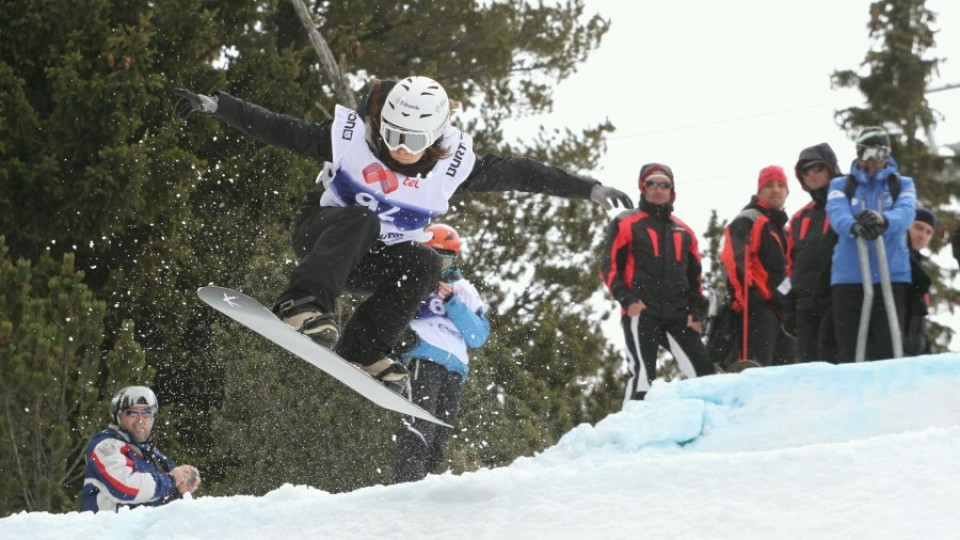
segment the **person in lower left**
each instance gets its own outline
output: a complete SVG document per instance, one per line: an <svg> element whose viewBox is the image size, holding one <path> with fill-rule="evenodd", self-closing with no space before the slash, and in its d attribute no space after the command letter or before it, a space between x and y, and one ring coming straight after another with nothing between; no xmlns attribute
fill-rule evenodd
<svg viewBox="0 0 960 540"><path fill-rule="evenodd" d="M454 425L457 417L464 386L469 370L468 348L477 348L484 344L489 334L489 323L485 315L488 308L473 285L464 278L456 262L461 250L459 235L451 226L436 224L425 228L433 237L425 243L440 255L444 267L441 280L437 288L422 304L410 326L417 337L417 344L400 358L411 374L413 398L415 403L446 423ZM442 460L452 429L417 418L411 420L404 418L405 429L398 442L392 483L417 481L434 471Z"/></svg>
<svg viewBox="0 0 960 540"><path fill-rule="evenodd" d="M110 408L111 423L108 428L94 435L85 450L86 467L81 495L82 510L96 512L103 510L115 511L121 507L159 506L196 490L201 482L199 471L193 465L178 465L160 452L152 442L152 429L158 410L158 401L152 390L144 386L131 386L122 389L112 397Z"/></svg>

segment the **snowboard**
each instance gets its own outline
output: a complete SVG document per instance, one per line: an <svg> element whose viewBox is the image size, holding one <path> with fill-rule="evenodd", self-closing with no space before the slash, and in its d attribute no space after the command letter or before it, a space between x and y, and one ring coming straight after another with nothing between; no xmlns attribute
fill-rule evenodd
<svg viewBox="0 0 960 540"><path fill-rule="evenodd" d="M385 409L412 416L446 427L452 427L421 408L400 394L395 392L359 368L348 362L333 352L321 346L283 322L270 310L252 298L235 290L214 286L198 288L198 297L210 306L337 379L368 400Z"/></svg>

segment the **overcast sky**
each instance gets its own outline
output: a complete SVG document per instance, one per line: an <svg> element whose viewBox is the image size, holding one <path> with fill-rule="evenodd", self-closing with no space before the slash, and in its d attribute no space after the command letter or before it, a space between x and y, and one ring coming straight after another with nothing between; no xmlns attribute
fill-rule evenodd
<svg viewBox="0 0 960 540"><path fill-rule="evenodd" d="M728 0L675 0L667 3L644 0L586 0L586 14L599 13L612 22L609 32L579 72L556 87L554 113L520 120L515 127L517 137L530 137L539 126L577 131L609 119L618 129L610 136L606 156L591 175L638 198L637 177L641 164L657 160L673 167L678 192L674 214L689 224L701 239L714 208L721 219L731 220L755 192L758 173L765 165L781 165L787 172L791 190L785 208L790 216L810 200L792 173L800 149L827 141L834 149L845 172L855 154L851 137L838 127L833 115L837 110L866 104L859 90L832 90L829 76L836 70L857 69L873 43L866 34L870 0ZM929 89L960 83L960 1L930 0L927 7L938 14L935 56L947 59ZM960 142L960 88L927 95L931 106L945 116L933 134L938 145ZM617 316L603 326L612 344L623 346ZM944 268L957 268L948 248L933 259ZM945 313L934 316L942 324L957 324L957 318Z"/></svg>
<svg viewBox="0 0 960 540"><path fill-rule="evenodd" d="M609 118L618 129L610 138L606 159L592 173L605 183L637 195L636 177L642 163L661 160L672 167L677 177L676 213L699 233L704 232L711 209L717 209L721 218L732 218L755 191L758 171L769 164L784 166L791 178L791 195L786 208L791 214L810 200L791 173L800 149L825 141L832 144L845 170L854 156L854 145L835 123L833 111L865 103L857 90L831 90L829 74L838 69L857 69L871 44L866 29L870 0L814 1L755 0L751 1L677 0L665 3L640 0L587 0L587 13L599 13L611 21L611 29L580 71L557 87L554 114L524 120L518 132L540 125L578 130ZM927 6L939 14L936 56L960 55L960 2L930 0ZM935 133L938 144L960 142L960 89L928 95L932 106L947 116ZM960 82L960 57L947 61L931 88Z"/></svg>

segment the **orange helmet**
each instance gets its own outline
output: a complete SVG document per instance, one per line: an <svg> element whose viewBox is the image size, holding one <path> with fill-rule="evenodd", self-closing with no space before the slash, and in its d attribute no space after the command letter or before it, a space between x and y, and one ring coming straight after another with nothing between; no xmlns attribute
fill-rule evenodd
<svg viewBox="0 0 960 540"><path fill-rule="evenodd" d="M433 236L430 240L426 241L426 245L440 252L444 251L451 252L457 256L459 256L461 248L459 235L456 230L447 225L441 224L434 224L426 227L424 230L433 234Z"/></svg>

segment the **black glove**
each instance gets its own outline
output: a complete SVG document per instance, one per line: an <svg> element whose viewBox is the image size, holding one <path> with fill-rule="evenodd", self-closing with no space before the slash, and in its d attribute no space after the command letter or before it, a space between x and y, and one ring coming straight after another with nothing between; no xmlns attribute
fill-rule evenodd
<svg viewBox="0 0 960 540"><path fill-rule="evenodd" d="M855 223L851 226L850 233L851 235L858 238L864 237L864 230L863 226L859 223Z"/></svg>
<svg viewBox="0 0 960 540"><path fill-rule="evenodd" d="M863 211L857 216L858 224L861 230L860 234L856 235L868 240L873 240L882 235L889 226L889 221L883 215L876 211L868 209Z"/></svg>
<svg viewBox="0 0 960 540"><path fill-rule="evenodd" d="M186 119L193 111L199 111L208 114L215 113L218 107L218 102L216 98L200 94L196 94L184 89L177 89L173 92L182 98L175 105L175 116L179 119Z"/></svg>
<svg viewBox="0 0 960 540"><path fill-rule="evenodd" d="M590 198L591 200L601 205L605 210L609 210L622 204L625 209L633 208L633 203L628 195L621 191L611 187L604 186L600 183L592 187Z"/></svg>

